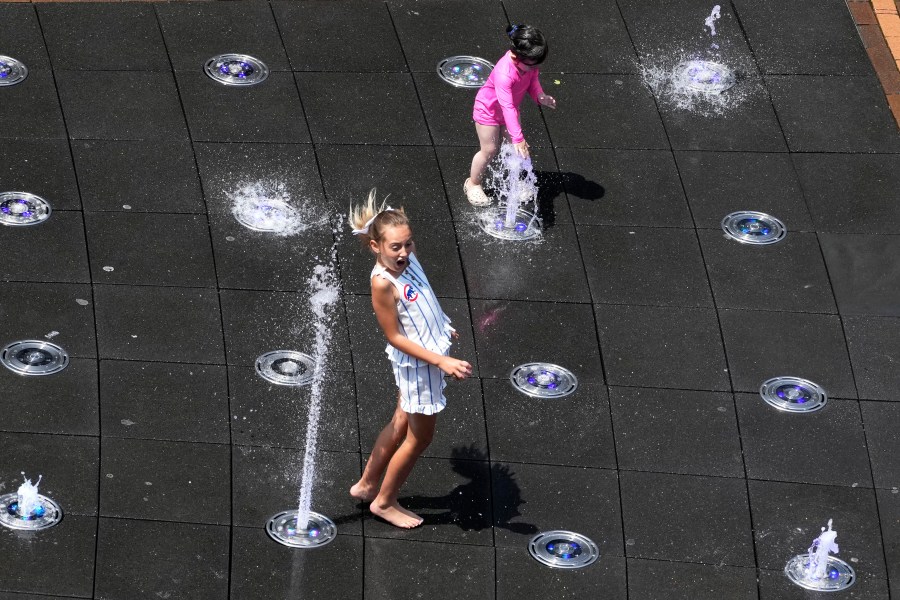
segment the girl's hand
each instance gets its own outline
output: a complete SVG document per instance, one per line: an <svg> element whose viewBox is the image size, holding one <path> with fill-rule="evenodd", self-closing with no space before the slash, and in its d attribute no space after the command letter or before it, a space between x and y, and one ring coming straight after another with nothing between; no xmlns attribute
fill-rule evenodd
<svg viewBox="0 0 900 600"><path fill-rule="evenodd" d="M443 372L458 380L464 379L472 374L472 367L468 362L457 359L448 356L444 356L438 361L437 365Z"/></svg>
<svg viewBox="0 0 900 600"><path fill-rule="evenodd" d="M540 104L549 108L554 109L556 108L556 100L551 96L542 93L539 95L538 100Z"/></svg>
<svg viewBox="0 0 900 600"><path fill-rule="evenodd" d="M524 158L529 158L529 147L526 141L524 140L520 142L513 145L519 155Z"/></svg>
<svg viewBox="0 0 900 600"><path fill-rule="evenodd" d="M451 330L450 334L452 339L458 339L459 337L459 333L455 330Z"/></svg>

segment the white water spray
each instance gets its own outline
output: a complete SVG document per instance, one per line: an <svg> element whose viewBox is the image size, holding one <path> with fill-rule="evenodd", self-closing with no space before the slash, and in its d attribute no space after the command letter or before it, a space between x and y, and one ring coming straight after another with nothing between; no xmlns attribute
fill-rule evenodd
<svg viewBox="0 0 900 600"><path fill-rule="evenodd" d="M22 517L29 517L41 504L38 493L38 487L42 478L41 474L36 482L32 484L31 480L25 477L25 473L21 472L25 482L17 489L17 513Z"/></svg>
<svg viewBox="0 0 900 600"><path fill-rule="evenodd" d="M251 229L283 236L290 236L301 232L314 225L320 225L326 221L322 214L317 215L312 203L305 203L304 208L298 208L287 191L284 183L272 181L243 182L238 188L228 194L232 213L241 224Z"/></svg>
<svg viewBox="0 0 900 600"><path fill-rule="evenodd" d="M522 157L517 151L512 143L504 140L496 160L489 165L489 175L501 208L505 208L504 227L513 229L516 225L516 216L518 211L530 203L533 205L530 211L534 216L529 226L533 225L537 214L537 198L538 192L537 181L531 158Z"/></svg>
<svg viewBox="0 0 900 600"><path fill-rule="evenodd" d="M715 5L712 10L711 14L705 19L705 26L709 28L712 36L716 35L715 21L720 18L720 5Z"/></svg>

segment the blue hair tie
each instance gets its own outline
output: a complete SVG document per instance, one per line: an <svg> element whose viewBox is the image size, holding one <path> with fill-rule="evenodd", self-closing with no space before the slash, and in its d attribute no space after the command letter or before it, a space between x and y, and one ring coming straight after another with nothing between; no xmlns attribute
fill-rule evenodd
<svg viewBox="0 0 900 600"><path fill-rule="evenodd" d="M509 34L508 32L508 36L512 39L512 38L515 33L519 28L519 26L517 25L513 25L511 28Z"/></svg>

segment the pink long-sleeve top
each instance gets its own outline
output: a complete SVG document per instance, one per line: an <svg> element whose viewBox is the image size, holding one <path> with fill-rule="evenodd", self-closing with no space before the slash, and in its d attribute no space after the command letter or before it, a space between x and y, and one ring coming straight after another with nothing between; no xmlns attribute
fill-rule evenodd
<svg viewBox="0 0 900 600"><path fill-rule="evenodd" d="M543 92L538 79L539 69L535 68L527 72L520 72L513 61L510 52L507 52L496 64L489 77L476 96L473 112L474 122L485 125L505 125L513 143L522 142L524 138L520 124L518 107L527 92L536 103Z"/></svg>

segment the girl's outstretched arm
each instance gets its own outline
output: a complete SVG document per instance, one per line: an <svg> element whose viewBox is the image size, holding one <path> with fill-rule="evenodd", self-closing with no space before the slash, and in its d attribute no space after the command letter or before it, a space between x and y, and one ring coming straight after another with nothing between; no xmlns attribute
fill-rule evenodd
<svg viewBox="0 0 900 600"><path fill-rule="evenodd" d="M392 283L380 277L372 277L372 305L379 324L387 339L388 343L404 353L439 368L445 373L457 379L463 379L472 374L472 367L468 362L432 352L412 341L401 333L398 326L399 320L394 293L395 289Z"/></svg>

